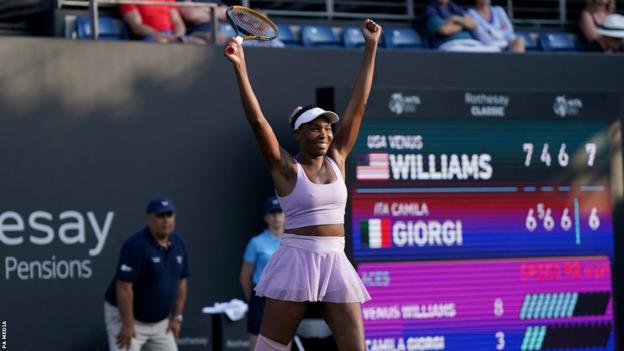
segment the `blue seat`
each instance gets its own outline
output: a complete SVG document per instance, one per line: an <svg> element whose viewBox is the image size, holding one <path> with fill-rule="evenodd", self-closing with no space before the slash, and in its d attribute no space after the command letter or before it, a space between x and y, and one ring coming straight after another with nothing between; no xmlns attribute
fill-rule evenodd
<svg viewBox="0 0 624 351"><path fill-rule="evenodd" d="M297 47L301 46L301 39L296 36L291 28L289 24L277 24L279 33L278 39L282 41L286 47Z"/></svg>
<svg viewBox="0 0 624 351"><path fill-rule="evenodd" d="M236 31L232 26L232 25L226 22L222 23L220 23L219 28L219 30L220 34L229 40L231 38L236 36L237 35Z"/></svg>
<svg viewBox="0 0 624 351"><path fill-rule="evenodd" d="M540 44L543 51L576 51L578 48L577 38L575 34L571 33L563 32L544 32L539 34Z"/></svg>
<svg viewBox="0 0 624 351"><path fill-rule="evenodd" d="M515 34L520 37L524 38L525 43L525 47L527 51L540 51L539 34L535 32L516 31Z"/></svg>
<svg viewBox="0 0 624 351"><path fill-rule="evenodd" d="M365 44L365 40L359 27L344 27L342 30L343 45L347 48L362 48ZM380 39L379 46L380 48L385 46L385 41L383 35Z"/></svg>
<svg viewBox="0 0 624 351"><path fill-rule="evenodd" d="M354 27L344 27L343 30L343 43L346 48L359 48L364 47L365 43L365 39L361 32L360 28Z"/></svg>
<svg viewBox="0 0 624 351"><path fill-rule="evenodd" d="M386 29L384 34L385 40L385 44L387 48L397 48L401 49L408 48L423 48L423 43L419 34L412 28L404 27L406 28L390 28Z"/></svg>
<svg viewBox="0 0 624 351"><path fill-rule="evenodd" d="M120 20L105 16L98 17L99 31L99 39L110 40L120 40L129 39L128 31L124 23ZM85 16L79 16L76 18L75 27L76 35L77 39L91 39L91 22L89 17Z"/></svg>
<svg viewBox="0 0 624 351"><path fill-rule="evenodd" d="M237 36L237 32L236 31L232 26L232 25L227 22L223 22L219 24L218 29L218 33L216 42L220 44L224 44L228 42L231 38Z"/></svg>
<svg viewBox="0 0 624 351"><path fill-rule="evenodd" d="M337 34L333 31L332 27L328 26L320 25L304 25L301 30L302 41L304 46L309 47L338 47L342 46L341 41Z"/></svg>

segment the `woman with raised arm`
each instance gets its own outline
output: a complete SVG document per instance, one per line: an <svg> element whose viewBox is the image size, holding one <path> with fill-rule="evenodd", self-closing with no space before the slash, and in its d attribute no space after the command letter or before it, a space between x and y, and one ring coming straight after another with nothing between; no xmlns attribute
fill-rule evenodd
<svg viewBox="0 0 624 351"><path fill-rule="evenodd" d="M363 59L349 103L344 113L342 125L334 136L331 125L339 120L338 114L313 106L299 107L290 115L290 125L299 143L299 152L293 156L281 147L271 127L262 112L249 80L242 46L232 39L226 46L225 55L233 64L246 117L253 131L261 153L270 171L278 197L285 214L285 230L279 248L267 265L263 275L255 290L257 295L266 298L265 310L255 351L285 350L292 338L310 302L320 302L323 314L341 351L365 351L363 324L360 305L371 298L344 252L345 238L344 218L347 195L345 181L345 161L357 138L373 79L376 53L382 28L369 18L362 23L361 30L365 39Z"/></svg>

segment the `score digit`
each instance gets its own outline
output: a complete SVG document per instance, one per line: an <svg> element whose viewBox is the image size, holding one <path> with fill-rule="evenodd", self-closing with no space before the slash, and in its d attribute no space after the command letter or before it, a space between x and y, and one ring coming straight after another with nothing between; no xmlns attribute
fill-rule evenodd
<svg viewBox="0 0 624 351"><path fill-rule="evenodd" d="M591 168L594 164L596 152L597 148L595 143L587 143L585 146L586 154L587 152L588 158L587 165Z"/></svg>
<svg viewBox="0 0 624 351"><path fill-rule="evenodd" d="M570 230L572 226L572 220L569 214L569 212L568 208L565 208L562 215L561 220L561 227L566 231Z"/></svg>
<svg viewBox="0 0 624 351"><path fill-rule="evenodd" d="M523 149L525 153L526 151L526 156L525 163L524 163L526 167L529 167L531 163L531 159L533 151L533 144L531 143L524 143L523 145Z"/></svg>
<svg viewBox="0 0 624 351"><path fill-rule="evenodd" d="M502 299L501 298L497 298L494 303L494 315L498 317L500 317L504 315L504 304Z"/></svg>
<svg viewBox="0 0 624 351"><path fill-rule="evenodd" d="M569 163L569 156L567 152L566 151L566 145L567 144L563 143L559 151L558 157L559 165L562 167L566 167Z"/></svg>
<svg viewBox="0 0 624 351"><path fill-rule="evenodd" d="M505 348L505 336L504 332L500 331L496 332L495 336L497 340L496 350L504 350Z"/></svg>
<svg viewBox="0 0 624 351"><path fill-rule="evenodd" d="M535 230L537 227L537 222L536 218L534 214L534 209L532 208L530 208L525 223L526 228L531 232L535 231Z"/></svg>
<svg viewBox="0 0 624 351"><path fill-rule="evenodd" d="M551 209L549 208L545 211L543 223L545 229L548 231L552 231L553 230L555 226L555 222L551 214Z"/></svg>
<svg viewBox="0 0 624 351"><path fill-rule="evenodd" d="M551 159L552 161L549 151L549 144L547 143L545 143L543 147L542 153L540 159L541 161L545 163L547 167L550 167L551 163Z"/></svg>
<svg viewBox="0 0 624 351"><path fill-rule="evenodd" d="M591 229L595 231L596 230L600 227L600 221L599 217L597 213L597 208L593 207L595 208L592 208L589 219L589 225Z"/></svg>

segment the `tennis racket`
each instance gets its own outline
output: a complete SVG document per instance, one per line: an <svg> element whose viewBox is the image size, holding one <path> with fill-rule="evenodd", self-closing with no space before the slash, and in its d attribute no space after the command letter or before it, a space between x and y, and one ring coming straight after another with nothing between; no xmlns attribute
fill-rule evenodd
<svg viewBox="0 0 624 351"><path fill-rule="evenodd" d="M269 18L258 12L243 6L232 6L227 8L226 12L226 16L229 22L235 30L238 35L234 38L240 45L245 40L258 40L267 41L275 39L279 33L276 25ZM232 54L237 50L233 47L229 47L226 49L228 54Z"/></svg>

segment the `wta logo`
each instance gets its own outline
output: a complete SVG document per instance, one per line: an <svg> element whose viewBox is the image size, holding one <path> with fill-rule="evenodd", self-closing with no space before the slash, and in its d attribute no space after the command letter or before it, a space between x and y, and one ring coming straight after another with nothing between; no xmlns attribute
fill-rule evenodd
<svg viewBox="0 0 624 351"><path fill-rule="evenodd" d="M369 219L360 222L360 244L371 249L379 249L395 247L442 247L463 246L463 226L461 220L446 220L442 221L434 220L418 220L414 221L404 220L380 219Z"/></svg>

